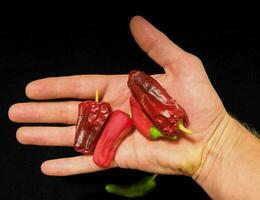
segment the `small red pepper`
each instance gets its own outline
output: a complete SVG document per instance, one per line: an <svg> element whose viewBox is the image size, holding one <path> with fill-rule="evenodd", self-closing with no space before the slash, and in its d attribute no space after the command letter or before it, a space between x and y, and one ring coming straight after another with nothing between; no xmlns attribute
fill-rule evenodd
<svg viewBox="0 0 260 200"><path fill-rule="evenodd" d="M162 137L163 135L153 124L150 119L146 116L142 109L140 104L137 101L134 96L131 96L130 99L130 108L131 106L132 119L135 126L142 135L148 139L153 140Z"/></svg>
<svg viewBox="0 0 260 200"><path fill-rule="evenodd" d="M179 105L177 103L166 91L157 81L150 76L145 73L141 71L131 71L129 75L128 84L131 91L134 95L136 99L141 106L143 110L149 117L153 122L158 129L167 137L171 137L175 135L180 131L189 134L192 132L184 127L184 126L188 127L189 123L188 117L184 109Z"/></svg>
<svg viewBox="0 0 260 200"><path fill-rule="evenodd" d="M112 161L113 161L116 151L120 143L130 131L133 127L133 123L128 114L120 110L115 110L111 115L99 139L94 152L94 162L98 165L106 168L110 166Z"/></svg>
<svg viewBox="0 0 260 200"><path fill-rule="evenodd" d="M79 104L78 119L78 120L76 128L76 132L75 136L74 145L75 150L83 154L89 154L93 153L94 150L97 142L100 136L102 130L108 118L111 113L111 107L109 103L103 102L87 101L85 101Z"/></svg>

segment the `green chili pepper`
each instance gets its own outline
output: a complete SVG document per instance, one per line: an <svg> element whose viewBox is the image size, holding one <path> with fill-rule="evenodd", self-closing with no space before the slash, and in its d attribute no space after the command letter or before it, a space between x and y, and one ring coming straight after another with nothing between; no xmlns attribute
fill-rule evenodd
<svg viewBox="0 0 260 200"><path fill-rule="evenodd" d="M106 185L105 189L106 189L107 192L117 195L126 197L131 198L141 197L148 193L152 191L156 186L155 177L156 179L157 174L153 174L155 175L145 177L140 181L137 183L132 184L128 186L121 186L110 184Z"/></svg>

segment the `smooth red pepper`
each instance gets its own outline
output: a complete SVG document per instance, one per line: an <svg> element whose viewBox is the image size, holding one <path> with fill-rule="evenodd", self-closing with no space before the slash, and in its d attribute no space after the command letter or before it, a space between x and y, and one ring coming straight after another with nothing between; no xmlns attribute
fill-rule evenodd
<svg viewBox="0 0 260 200"><path fill-rule="evenodd" d="M94 152L94 162L98 165L106 168L110 166L112 161L113 161L116 151L120 143L130 131L133 127L133 123L128 114L120 110L115 110L111 115L99 139Z"/></svg>
<svg viewBox="0 0 260 200"><path fill-rule="evenodd" d="M177 103L166 91L157 81L150 76L145 73L141 71L131 71L129 75L128 84L131 91L144 111L159 130L167 137L171 137L175 135L179 132L179 130L189 134L192 132L184 127L189 125L188 117L184 109L179 105Z"/></svg>
<svg viewBox="0 0 260 200"><path fill-rule="evenodd" d="M132 119L135 126L139 131L142 135L148 139L153 140L162 137L163 135L153 124L150 119L146 116L141 107L141 106L135 98L136 97L132 96L130 98L130 108L131 106Z"/></svg>
<svg viewBox="0 0 260 200"><path fill-rule="evenodd" d="M83 154L89 154L93 153L94 150L101 133L102 130L112 110L110 104L103 102L87 101L85 101L79 104L78 119L78 120L76 128L76 132L75 136L74 145L75 150Z"/></svg>

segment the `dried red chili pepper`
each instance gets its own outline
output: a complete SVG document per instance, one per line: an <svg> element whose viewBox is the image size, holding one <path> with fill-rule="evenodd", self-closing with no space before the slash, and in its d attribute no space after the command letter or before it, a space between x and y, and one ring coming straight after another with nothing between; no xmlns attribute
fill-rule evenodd
<svg viewBox="0 0 260 200"><path fill-rule="evenodd" d="M167 137L171 137L180 131L190 134L192 132L184 127L184 126L188 127L189 123L188 117L184 109L179 105L177 103L166 91L157 81L150 76L145 73L141 71L130 71L128 82L128 86L141 106L143 110L149 117L158 129L162 131L163 134Z"/></svg>
<svg viewBox="0 0 260 200"><path fill-rule="evenodd" d="M112 161L114 158L117 149L120 143L130 131L133 127L133 123L128 114L120 110L115 110L111 115L99 139L94 152L94 162L98 165L106 168L110 166Z"/></svg>
<svg viewBox="0 0 260 200"><path fill-rule="evenodd" d="M89 154L93 153L94 149L99 138L102 130L108 118L111 113L111 107L109 103L103 102L87 101L85 101L79 104L78 119L74 143L74 147L76 151L85 154Z"/></svg>

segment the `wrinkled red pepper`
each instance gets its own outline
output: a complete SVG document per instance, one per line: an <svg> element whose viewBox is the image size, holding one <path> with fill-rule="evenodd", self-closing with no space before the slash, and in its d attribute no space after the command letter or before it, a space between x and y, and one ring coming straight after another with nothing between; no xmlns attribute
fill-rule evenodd
<svg viewBox="0 0 260 200"><path fill-rule="evenodd" d="M112 161L113 161L116 151L120 143L130 131L133 127L133 123L128 114L120 110L115 110L111 115L105 127L102 132L95 149L93 159L94 157L94 162L98 165L106 168L110 166Z"/></svg>
<svg viewBox="0 0 260 200"><path fill-rule="evenodd" d="M167 137L172 137L176 135L180 130L186 133L190 133L192 132L185 128L189 125L188 117L184 109L179 105L177 103L166 91L157 81L150 76L143 72L134 70L130 72L128 81L128 85L131 91L143 110L148 116L158 129Z"/></svg>
<svg viewBox="0 0 260 200"><path fill-rule="evenodd" d="M79 104L78 119L74 143L74 147L76 151L81 153L84 154L89 154L93 153L94 150L101 133L102 130L112 110L110 104L103 102L87 101L85 101Z"/></svg>

